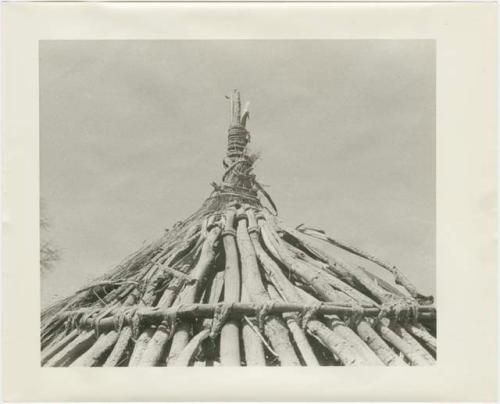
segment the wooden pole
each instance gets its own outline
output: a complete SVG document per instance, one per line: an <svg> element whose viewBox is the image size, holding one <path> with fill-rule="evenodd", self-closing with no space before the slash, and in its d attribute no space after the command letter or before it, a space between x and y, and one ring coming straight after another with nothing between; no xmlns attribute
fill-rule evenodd
<svg viewBox="0 0 500 404"><path fill-rule="evenodd" d="M226 212L225 219L225 226L223 234L223 241L225 253L224 292L224 302L229 303L239 302L240 299L241 287L240 271L238 259L238 254L235 237L234 223L236 212L236 208L231 208ZM231 319L224 324L221 330L220 339L220 361L222 366L241 366L240 349L240 339L239 320Z"/></svg>
<svg viewBox="0 0 500 404"><path fill-rule="evenodd" d="M193 337L177 357L172 359L168 366L189 366L192 359L194 355L200 347L202 343L209 335L209 329L204 329Z"/></svg>
<svg viewBox="0 0 500 404"><path fill-rule="evenodd" d="M364 343L355 333L338 320L338 317L332 317L330 328L319 322L313 321L308 322L307 328L310 333L319 340L345 364L359 364L374 365L383 364L380 360ZM283 245L276 233L267 222L264 217L261 216L258 221L262 232L264 243L272 248L269 249L279 255L275 258L281 258L287 267L311 285L320 295L323 299L330 300L334 300L337 296L325 290L323 286L318 283L318 279L324 279L309 268L299 266ZM332 332L330 333L325 330L325 327Z"/></svg>
<svg viewBox="0 0 500 404"><path fill-rule="evenodd" d="M393 328L397 334L415 350L419 352L430 364L434 364L435 360L432 356L426 349L422 347L416 339L409 334L405 328L400 325L395 325Z"/></svg>
<svg viewBox="0 0 500 404"><path fill-rule="evenodd" d="M285 242L285 244L297 258L303 261L303 265L311 267L312 269L321 273L332 287L341 291L346 295L354 299L359 303L373 306L377 306L376 302L356 289L330 273L326 268L328 265L321 263L314 263L313 259L307 258L306 254L289 244Z"/></svg>
<svg viewBox="0 0 500 404"><path fill-rule="evenodd" d="M243 214L239 219L237 227L237 240L242 268L242 281L249 294L250 299L254 302L264 304L272 301L263 284L254 248L249 236L247 226L247 217L250 228L256 228L257 225L252 212L248 209L246 218ZM264 320L263 329L270 342L273 349L278 355L280 361L283 366L299 366L300 362L291 343L288 330L285 323L282 318L275 315L276 316L269 316L267 320Z"/></svg>
<svg viewBox="0 0 500 404"><path fill-rule="evenodd" d="M121 359L129 344L132 334L132 330L130 326L126 326L120 331L118 339L115 344L111 352L103 365L105 367L113 367L118 365Z"/></svg>
<svg viewBox="0 0 500 404"><path fill-rule="evenodd" d="M319 366L319 363L314 352L311 347L306 335L304 331L299 324L297 315L289 313L284 313L283 316L296 344L299 351L306 366ZM268 287L269 294L272 298L277 301L281 301L283 300L276 288L271 283Z"/></svg>
<svg viewBox="0 0 500 404"><path fill-rule="evenodd" d="M125 325L119 332L118 338L106 360L103 366L108 367L117 365L123 356L131 340L132 334L132 329L130 325ZM124 303L124 307L129 307L135 304L139 300L140 296L140 291L136 288L126 299Z"/></svg>
<svg viewBox="0 0 500 404"><path fill-rule="evenodd" d="M171 327L164 318L154 331L149 329L144 330L139 338L142 342L137 348L144 351L136 359L135 366L156 366L162 355L171 336ZM160 270L170 270L173 265L182 265L183 261L196 254L197 247L204 241L206 234L206 221L203 221L201 225L196 224L190 227L186 232L182 240L175 248L171 248L165 259L161 263ZM170 281L167 288L163 293L156 306L165 309L172 305L180 290L186 281L186 278L177 276ZM152 332L154 333L149 337Z"/></svg>
<svg viewBox="0 0 500 404"><path fill-rule="evenodd" d="M410 294L414 299L427 298L418 292L416 288L409 280L398 268L383 261L377 258L372 255L338 240L332 238L323 233L313 229L303 229L302 232L325 241L360 257L370 261L391 272L395 277L396 283L402 285Z"/></svg>
<svg viewBox="0 0 500 404"><path fill-rule="evenodd" d="M101 334L94 345L70 365L72 367L89 367L94 366L105 353L110 351L116 342L118 338L118 333L113 330L105 334Z"/></svg>
<svg viewBox="0 0 500 404"><path fill-rule="evenodd" d="M241 103L240 92L237 90L233 90L233 93L231 97L231 111L232 115L231 120L231 126L240 126L241 112Z"/></svg>
<svg viewBox="0 0 500 404"><path fill-rule="evenodd" d="M405 356L409 362L413 365L427 366L433 364L433 362L429 361L421 352L410 345L409 343L399 336L392 330L388 326L388 322L384 321L379 324L378 328L381 336Z"/></svg>
<svg viewBox="0 0 500 404"><path fill-rule="evenodd" d="M155 329L151 327L147 327L140 335L136 341L134 347L128 366L131 367L136 367L140 366L141 358L145 352L151 339L155 333Z"/></svg>
<svg viewBox="0 0 500 404"><path fill-rule="evenodd" d="M244 348L246 366L266 366L266 362L264 348L261 340L254 330L254 328L244 320L242 323L242 336ZM249 300L246 288L242 288L241 293L241 300L245 303ZM251 321L250 319L247 321Z"/></svg>
<svg viewBox="0 0 500 404"><path fill-rule="evenodd" d="M68 344L61 350L45 363L44 367L48 367L65 366L72 362L76 356L77 357L88 349L94 343L96 339L94 330L83 332L76 338Z"/></svg>
<svg viewBox="0 0 500 404"><path fill-rule="evenodd" d="M80 333L78 329L74 329L69 333L62 339L58 341L54 344L48 346L42 353L42 357L41 361L42 365L44 364L56 354L62 350L65 346L76 338Z"/></svg>
<svg viewBox="0 0 500 404"><path fill-rule="evenodd" d="M194 303L201 293L202 287L206 279L208 271L212 264L215 257L215 246L221 232L220 226L214 226L209 232L204 242L198 262L193 270L194 283L186 285L180 296L180 301L184 304ZM172 340L172 344L170 350L167 360L167 366L170 361L175 359L182 351L189 341L189 337L191 330L191 325L186 322L181 322L178 326Z"/></svg>
<svg viewBox="0 0 500 404"><path fill-rule="evenodd" d="M434 352L436 352L437 348L436 338L429 333L422 325L417 323L418 324L410 324L406 327L409 332L416 337L422 341L428 348Z"/></svg>
<svg viewBox="0 0 500 404"><path fill-rule="evenodd" d="M192 304L178 304L166 309L152 308L139 310L138 313L142 321L146 323L157 324L163 320L167 315L175 313L178 318L204 318L213 317L217 305L212 304L194 303ZM351 305L342 304L338 304L331 302L323 302L315 308L311 304L291 302L285 302L274 302L274 304L268 307L268 314L281 314L287 312L293 312L300 313L312 308L316 309L317 314L345 316L355 314L359 311ZM265 304L239 302L231 305L230 318L240 318L244 316L254 316L260 311L267 308ZM431 306L419 306L420 318L433 318L435 314L435 309ZM112 315L99 322L100 328L104 331L108 330L113 327L116 316ZM363 308L363 317L377 317L380 312L380 308ZM129 324L126 318L124 323ZM91 322L83 324L88 326ZM67 315L74 313L70 312Z"/></svg>
<svg viewBox="0 0 500 404"><path fill-rule="evenodd" d="M390 366L407 366L406 362L399 357L376 332L367 321L362 320L357 324L356 329L357 333L361 338L373 351L382 361L385 365Z"/></svg>
<svg viewBox="0 0 500 404"><path fill-rule="evenodd" d="M318 295L322 300L329 301L337 301L342 298L328 283L328 281L325 276L316 271L312 270L294 259L291 254L279 240L279 238L275 233L266 220L263 219L259 221L262 237L267 248L271 247L278 255L276 258L284 263L287 268L304 282L308 284Z"/></svg>

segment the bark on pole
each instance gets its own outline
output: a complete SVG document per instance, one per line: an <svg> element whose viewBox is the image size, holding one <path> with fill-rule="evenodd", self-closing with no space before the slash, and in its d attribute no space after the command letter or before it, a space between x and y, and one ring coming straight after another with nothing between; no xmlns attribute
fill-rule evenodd
<svg viewBox="0 0 500 404"><path fill-rule="evenodd" d="M226 212L225 219L225 226L223 234L223 240L225 255L224 290L224 302L229 304L240 301L241 287L241 280L234 225L236 209L231 208ZM238 320L229 320L222 326L220 337L220 361L222 366L241 366L240 349L240 329Z"/></svg>

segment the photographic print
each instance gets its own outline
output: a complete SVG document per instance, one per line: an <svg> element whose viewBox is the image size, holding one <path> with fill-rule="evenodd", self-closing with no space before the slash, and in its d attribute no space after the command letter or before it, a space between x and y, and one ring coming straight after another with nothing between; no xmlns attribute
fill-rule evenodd
<svg viewBox="0 0 500 404"><path fill-rule="evenodd" d="M434 366L438 358L436 343L436 79L435 40L43 40L39 42L40 186L41 367L309 366Z"/></svg>

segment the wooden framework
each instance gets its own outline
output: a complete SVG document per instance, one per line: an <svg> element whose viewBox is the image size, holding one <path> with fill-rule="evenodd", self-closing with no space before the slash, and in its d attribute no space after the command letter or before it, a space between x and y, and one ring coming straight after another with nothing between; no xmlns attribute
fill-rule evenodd
<svg viewBox="0 0 500 404"><path fill-rule="evenodd" d="M214 191L197 212L176 226L157 241L133 254L114 270L70 296L43 310L41 317L42 366L283 366L358 365L401 366L434 364L436 356L435 322L436 314L432 297L423 296L401 271L371 255L328 236L323 231L302 227L291 229L279 220L274 202L252 174L255 157L248 152L249 135L246 126L248 110L242 112L239 93L235 91L231 98L231 123L228 133L228 150L224 163L225 171L222 184L213 183ZM320 243L328 243L384 268L392 277L392 281L381 279L363 267L348 265L319 247Z"/></svg>

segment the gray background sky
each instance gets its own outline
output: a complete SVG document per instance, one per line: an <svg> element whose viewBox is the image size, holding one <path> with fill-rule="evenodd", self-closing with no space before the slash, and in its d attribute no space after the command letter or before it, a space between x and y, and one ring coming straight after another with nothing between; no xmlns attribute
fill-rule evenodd
<svg viewBox="0 0 500 404"><path fill-rule="evenodd" d="M262 183L270 185L268 189L278 206L281 218L293 226L304 223L324 230L399 266L424 292L435 293L435 61L433 41L341 40L288 41L40 41L40 114L41 192L51 224L50 236L63 255L53 272L42 278L42 303L68 294L116 264L132 252L196 210L211 191L210 182L221 178L229 114L228 101L223 97L234 88L240 89L244 100L250 100L252 147L263 154L255 170Z"/></svg>

